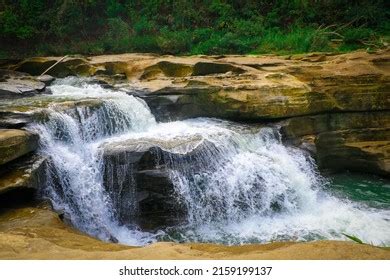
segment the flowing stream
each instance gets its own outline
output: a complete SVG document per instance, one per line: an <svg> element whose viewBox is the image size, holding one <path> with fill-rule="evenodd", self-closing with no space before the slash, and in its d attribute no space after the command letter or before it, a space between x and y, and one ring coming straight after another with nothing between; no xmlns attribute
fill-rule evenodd
<svg viewBox="0 0 390 280"><path fill-rule="evenodd" d="M41 137L40 153L48 157L47 182L42 189L42 195L51 200L55 209L63 214L73 226L91 235L106 241L117 241L124 244L141 245L160 240L211 242L230 244L252 243L285 240L345 239L344 233L355 235L367 242L390 245L390 198L377 204L359 199L343 191L343 187L353 190L355 181L346 185L340 179L336 185L331 180L320 175L310 157L301 150L283 145L277 128L242 125L220 120L203 118L165 123L157 123L146 104L140 99L119 91L112 91L76 78L58 80L51 88L54 99L88 100L81 105L67 108L55 102L46 109L44 120L31 125L29 129L38 132ZM202 149L191 157L180 160L168 156L164 158L176 194L184 204L186 211L185 222L177 226L163 228L156 232L141 231L135 220L125 225L118 220L117 210L107 190L103 176L104 162L103 157L104 147L125 141L137 141L141 139L156 142L170 143L175 142L190 143L164 148L172 154L186 154L202 145ZM389 185L385 182L378 187L388 191ZM138 211L135 206L126 211Z"/></svg>

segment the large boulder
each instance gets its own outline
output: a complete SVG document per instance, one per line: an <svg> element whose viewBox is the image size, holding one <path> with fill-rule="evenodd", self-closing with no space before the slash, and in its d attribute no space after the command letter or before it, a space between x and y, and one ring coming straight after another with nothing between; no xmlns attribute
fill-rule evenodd
<svg viewBox="0 0 390 280"><path fill-rule="evenodd" d="M370 128L354 130L352 129L341 131L326 132L318 135L316 142L318 161L320 165L331 169L341 171L347 169L352 171L374 173L381 175L390 176L390 127L386 128Z"/></svg>
<svg viewBox="0 0 390 280"><path fill-rule="evenodd" d="M0 129L0 165L4 164L17 158L33 151L37 149L38 145L38 141L39 139L38 135L32 133L24 130L12 129Z"/></svg>

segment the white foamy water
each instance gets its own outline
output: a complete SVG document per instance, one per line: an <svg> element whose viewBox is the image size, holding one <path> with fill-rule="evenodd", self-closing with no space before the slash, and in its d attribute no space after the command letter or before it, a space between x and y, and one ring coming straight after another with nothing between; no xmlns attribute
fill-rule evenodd
<svg viewBox="0 0 390 280"><path fill-rule="evenodd" d="M96 108L80 107L57 112L55 106L48 110L49 121L34 125L31 129L39 132L42 140L41 153L50 157L49 179L46 194L53 202L57 210L62 210L75 226L84 231L105 240L115 239L125 244L143 244L157 240L155 235L139 231L135 225L131 227L120 225L116 218L115 211L105 189L102 176L102 150L106 145L119 146L125 141L148 141L160 144L162 149L175 154L184 154L195 151L189 162L178 161L175 157L165 156L165 160L178 197L184 204L188 213L184 225L165 230L165 239L180 236L180 241L220 242L230 244L288 240L345 239L342 233L355 235L367 242L390 245L390 210L376 209L350 201L337 198L332 195L327 181L319 175L312 160L299 149L284 146L276 129L241 125L213 119L198 119L157 124L144 102L125 93L112 91L71 79L67 79L51 87L55 97L71 96L76 99L91 98L104 98L104 105Z"/></svg>
<svg viewBox="0 0 390 280"><path fill-rule="evenodd" d="M110 136L130 131L140 131L156 124L155 120L143 101L123 93L106 90L97 85L91 85L70 79L64 79L61 84L52 86L53 96L61 98L70 96L76 99L91 98L104 98L103 104L91 108L83 106L65 109L55 103L46 110L48 121L32 125L30 129L39 133L41 140L41 153L49 158L49 166L47 174L47 185L44 189L44 195L50 198L56 210L64 213L66 218L76 227L85 232L106 241L118 241L122 243L134 245L144 244L154 240L152 235L138 231L136 226L132 227L125 227L118 223L109 197L105 190L101 171L103 162L101 157L100 142Z"/></svg>

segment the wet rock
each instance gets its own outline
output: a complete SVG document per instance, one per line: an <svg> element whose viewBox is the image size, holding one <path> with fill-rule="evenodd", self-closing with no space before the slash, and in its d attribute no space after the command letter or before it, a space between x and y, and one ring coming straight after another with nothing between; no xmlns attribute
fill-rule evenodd
<svg viewBox="0 0 390 280"><path fill-rule="evenodd" d="M39 139L38 135L32 133L24 130L12 129L0 129L0 165L6 163L37 149L38 145L38 141Z"/></svg>
<svg viewBox="0 0 390 280"><path fill-rule="evenodd" d="M33 118L32 114L17 112L9 112L5 111L1 112L0 110L0 129L2 128L6 128L10 129L10 128L14 129L18 129L23 127L29 123L32 122Z"/></svg>
<svg viewBox="0 0 390 280"><path fill-rule="evenodd" d="M37 79L38 80L42 82L47 86L51 84L55 79L55 78L49 75L40 75L42 76L38 76Z"/></svg>
<svg viewBox="0 0 390 280"><path fill-rule="evenodd" d="M180 162L183 168L185 164L191 165L191 158L202 151L206 146L211 144L203 140L199 137L195 137L190 139L182 138L178 138L167 140L144 138L146 139L132 139L106 144L104 147L104 180L116 208L122 222L126 223L136 220L141 227L145 229L155 229L176 224L181 222L185 214L185 210L179 197L175 194L175 190L169 172L170 169L169 164L171 159L174 162Z"/></svg>
<svg viewBox="0 0 390 280"><path fill-rule="evenodd" d="M46 86L44 83L33 77L25 73L7 70L0 70L0 98L18 98L22 97L33 96L40 93L44 91Z"/></svg>
<svg viewBox="0 0 390 280"><path fill-rule="evenodd" d="M326 53L317 53L288 56L194 56L184 57L132 54L108 55L89 57L69 57L55 67L49 74L56 76L76 75L99 76L106 82L105 87L111 86L125 88L125 84L129 85L131 94L141 96L148 104L158 120L163 121L200 117L214 117L236 121L255 122L276 121L291 119L288 130L293 133L289 139L314 154L318 148L317 139L320 133L354 129L370 129L378 127L362 117L355 120L363 126L355 128L355 124L346 120L341 121L337 114L343 113L349 116L355 112L364 116L381 112L387 113L390 109L390 81L389 68L390 54L388 50L371 53L360 51L338 55ZM36 75L40 74L60 58L32 58L8 68L22 70ZM325 143L326 136L322 136L321 143ZM382 144L375 149L385 149ZM319 149L319 154L324 153L325 149Z"/></svg>
<svg viewBox="0 0 390 280"><path fill-rule="evenodd" d="M89 259L93 260L100 259L137 259L259 259L306 259L310 260L317 259L340 259L340 255L344 259L379 259L388 260L390 256L389 249L353 242L337 241L291 242L275 242L268 244L252 244L249 251L247 246L226 246L215 244L184 244L161 242L142 247L133 247L101 241L86 235L62 223L57 214L49 208L39 206L31 207L23 207L0 212L0 259L20 259Z"/></svg>
<svg viewBox="0 0 390 280"><path fill-rule="evenodd" d="M339 171L347 169L353 171L371 173L390 177L390 127L386 128L370 128L364 129L327 132L319 134L316 140L317 153L320 166Z"/></svg>

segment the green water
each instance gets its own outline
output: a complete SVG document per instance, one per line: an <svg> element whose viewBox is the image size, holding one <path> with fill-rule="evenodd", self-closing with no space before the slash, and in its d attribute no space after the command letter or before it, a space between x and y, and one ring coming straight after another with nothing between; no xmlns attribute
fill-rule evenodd
<svg viewBox="0 0 390 280"><path fill-rule="evenodd" d="M335 174L328 177L331 181L331 183L328 188L329 191L339 198L346 199L364 204L371 208L390 209L390 179L383 178L378 176L346 172L346 173Z"/></svg>

